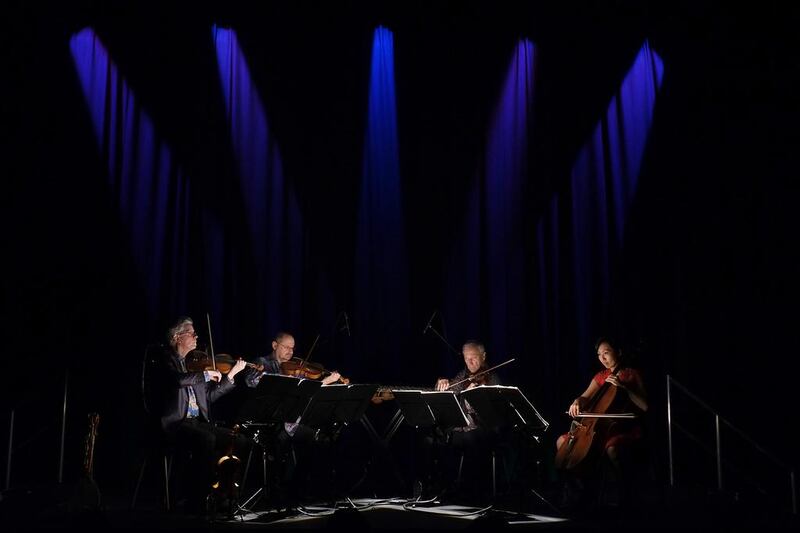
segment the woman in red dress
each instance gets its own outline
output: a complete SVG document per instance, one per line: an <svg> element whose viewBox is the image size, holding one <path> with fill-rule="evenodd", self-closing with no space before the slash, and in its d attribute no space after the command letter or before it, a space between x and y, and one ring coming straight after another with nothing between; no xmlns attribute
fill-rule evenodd
<svg viewBox="0 0 800 533"><path fill-rule="evenodd" d="M616 420L603 435L603 441L598 443L612 467L620 486L619 497L620 504L626 496L628 481L623 473L625 469L623 464L634 449L640 445L643 438L643 430L640 417L648 410L647 396L642 378L638 370L622 364L622 352L614 342L602 336L595 344L596 355L604 368L595 375L583 393L573 401L568 410L570 417L579 417L595 395L605 383L618 388L614 403L614 411L634 413L636 418ZM570 435L568 433L560 436L557 441L557 449L561 447Z"/></svg>

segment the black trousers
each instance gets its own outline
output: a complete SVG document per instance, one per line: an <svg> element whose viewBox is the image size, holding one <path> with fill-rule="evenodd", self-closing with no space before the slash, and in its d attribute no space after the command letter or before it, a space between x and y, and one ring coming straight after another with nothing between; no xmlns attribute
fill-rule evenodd
<svg viewBox="0 0 800 533"><path fill-rule="evenodd" d="M216 467L218 459L222 456L232 452L240 458L247 453L248 440L242 435L235 435L231 429L214 425L198 417L183 420L174 435L174 442L178 455L184 455L185 467L181 469L180 479L181 493L195 504L200 504L211 491L213 483L217 480L217 474ZM185 458L188 454L188 462Z"/></svg>

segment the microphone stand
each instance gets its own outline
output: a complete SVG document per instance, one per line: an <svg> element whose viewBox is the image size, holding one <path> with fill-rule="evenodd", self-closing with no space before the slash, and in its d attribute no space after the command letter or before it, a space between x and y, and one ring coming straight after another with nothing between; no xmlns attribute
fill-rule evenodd
<svg viewBox="0 0 800 533"><path fill-rule="evenodd" d="M426 328L425 333L429 329L433 331L437 336L447 347L452 353L458 357L461 357L461 354L452 347L446 339L445 337L440 334L434 326L432 326L430 322Z"/></svg>

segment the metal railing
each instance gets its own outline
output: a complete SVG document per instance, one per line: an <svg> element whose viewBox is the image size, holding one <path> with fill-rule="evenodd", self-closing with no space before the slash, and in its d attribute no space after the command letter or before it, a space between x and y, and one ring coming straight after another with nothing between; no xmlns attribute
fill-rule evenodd
<svg viewBox="0 0 800 533"><path fill-rule="evenodd" d="M667 375L667 408L668 442L669 480L670 488L675 488L675 472L673 426L672 391L673 387L677 388L687 397L714 416L715 451L716 467L716 481L718 490L722 491L724 487L723 470L721 429L723 425L734 432L753 448L769 459L779 468L788 472L788 477L791 500L791 509L793 514L797 515L797 495L795 473L791 467L766 450L751 438L728 421L723 418L710 406L669 375Z"/></svg>

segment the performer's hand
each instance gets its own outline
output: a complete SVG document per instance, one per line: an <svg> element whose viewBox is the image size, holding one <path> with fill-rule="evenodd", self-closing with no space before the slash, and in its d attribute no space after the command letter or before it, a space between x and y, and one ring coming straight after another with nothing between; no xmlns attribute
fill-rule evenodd
<svg viewBox="0 0 800 533"><path fill-rule="evenodd" d="M435 388L438 391L443 391L448 389L450 384L449 385L449 380L447 379L442 378L442 379L437 380Z"/></svg>
<svg viewBox="0 0 800 533"><path fill-rule="evenodd" d="M570 417L575 417L579 416L580 412L581 412L580 407L579 399L577 399L570 405L568 413L569 412Z"/></svg>
<svg viewBox="0 0 800 533"><path fill-rule="evenodd" d="M238 359L231 369L228 374L228 379L233 382L234 376L246 367L246 363L243 359Z"/></svg>
<svg viewBox="0 0 800 533"><path fill-rule="evenodd" d="M206 370L210 380L217 382L221 382L222 375L220 371L216 370Z"/></svg>
<svg viewBox="0 0 800 533"><path fill-rule="evenodd" d="M334 383L340 380L341 376L337 371L333 371L330 375L323 379L323 385L328 385L332 383Z"/></svg>
<svg viewBox="0 0 800 533"><path fill-rule="evenodd" d="M625 387L619 379L618 376L612 374L607 377L605 381L617 387L623 388L624 389Z"/></svg>
<svg viewBox="0 0 800 533"><path fill-rule="evenodd" d="M259 373L263 373L265 368L263 364L258 364L254 366L254 369Z"/></svg>
<svg viewBox="0 0 800 533"><path fill-rule="evenodd" d="M470 382L470 384L466 387L466 391L467 390L477 387L477 384L474 382Z"/></svg>

